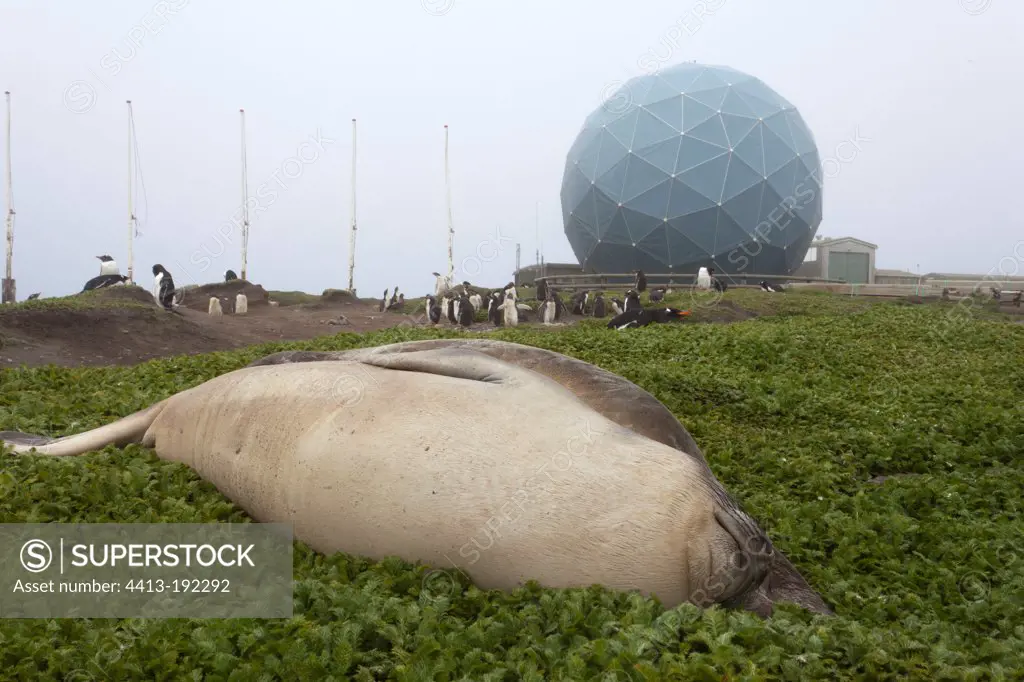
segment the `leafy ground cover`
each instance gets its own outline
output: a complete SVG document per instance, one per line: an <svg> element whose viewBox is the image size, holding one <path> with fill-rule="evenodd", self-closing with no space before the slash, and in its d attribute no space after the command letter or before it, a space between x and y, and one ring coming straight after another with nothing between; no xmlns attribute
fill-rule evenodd
<svg viewBox="0 0 1024 682"><path fill-rule="evenodd" d="M682 324L615 333L595 320L553 330L525 328L492 332L487 336L556 350L617 372L655 394L683 421L705 451L713 470L838 613L830 620L784 606L767 622L742 612L684 606L666 611L651 599L599 589L543 590L531 584L512 594L480 591L458 576L394 561L374 562L343 555L322 557L297 544L295 560L295 617L289 620L0 620L0 679L407 680L803 680L1024 680L1024 540L1021 505L1024 488L1023 326L975 318L952 320L950 306L866 302L812 293L770 298L773 316L728 325ZM4 456L0 464L0 522L180 522L245 521L246 515L181 465L161 463L144 448L134 446L71 459ZM341 349L415 339L465 335L457 330L401 329L148 362L134 367L0 371L0 428L59 435L98 426L271 352L286 349ZM728 292L725 302L742 302L754 292Z"/></svg>

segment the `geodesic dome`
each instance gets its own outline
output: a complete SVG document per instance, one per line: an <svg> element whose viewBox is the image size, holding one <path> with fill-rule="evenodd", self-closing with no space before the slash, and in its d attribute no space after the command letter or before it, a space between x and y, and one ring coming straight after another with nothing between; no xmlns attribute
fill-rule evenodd
<svg viewBox="0 0 1024 682"><path fill-rule="evenodd" d="M758 79L727 67L686 63L629 80L587 118L568 154L561 191L565 232L577 258L587 270L610 273L633 271L696 273L700 266L710 266L720 273L789 275L800 265L822 219L821 162L812 134L794 106Z"/></svg>

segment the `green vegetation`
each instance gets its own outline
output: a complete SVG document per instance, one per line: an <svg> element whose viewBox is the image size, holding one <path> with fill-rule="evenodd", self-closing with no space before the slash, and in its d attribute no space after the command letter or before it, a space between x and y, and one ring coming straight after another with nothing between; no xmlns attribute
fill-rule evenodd
<svg viewBox="0 0 1024 682"><path fill-rule="evenodd" d="M953 304L902 305L815 294L766 295L730 290L724 303L774 316L726 325L699 324L663 325L616 334L595 320L555 330L525 328L493 331L486 336L544 347L600 365L647 388L677 414L704 449L713 470L838 613L829 620L785 605L767 622L744 612L683 606L667 612L652 600L598 589L542 590L533 584L512 594L479 591L456 574L452 591L442 575L398 561L373 562L342 555L323 557L296 546L294 619L286 621L0 620L0 679L419 680L1013 680L1024 679L1024 502L1023 325L952 316ZM74 459L4 456L0 468L0 522L193 522L246 520L244 514L184 467L160 462L146 449L132 446ZM279 349L341 349L413 339L466 336L455 330L402 328L366 335L344 334L312 341L155 361L132 367L0 371L0 428L59 435L92 428Z"/></svg>

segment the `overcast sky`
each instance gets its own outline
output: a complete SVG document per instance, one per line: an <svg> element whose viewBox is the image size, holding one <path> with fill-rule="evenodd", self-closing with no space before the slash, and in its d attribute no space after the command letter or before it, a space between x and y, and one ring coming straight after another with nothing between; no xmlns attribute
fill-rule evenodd
<svg viewBox="0 0 1024 682"><path fill-rule="evenodd" d="M822 235L857 237L879 244L876 267L1024 275L1020 117L1024 102L1024 5L1006 0L868 0L840 4L803 0L648 0L632 3L585 0L392 0L387 2L141 1L0 0L0 89L13 92L12 152L16 223L14 261L19 300L38 290L45 296L73 293L100 270L95 256L108 252L127 270L128 99L132 99L145 197L136 183L141 234L135 241L136 281L151 288L151 265L160 261L180 284L220 280L226 268L240 269L240 233L229 226L241 203L239 108L246 108L249 190L261 209L252 214L248 277L268 289L319 291L346 287L351 201L351 118L358 118L358 229L355 282L360 295L375 295L396 284L410 296L423 294L447 265L443 124L449 124L456 278L495 287L511 279L519 241L523 266L535 262L535 208L538 202L545 260L576 262L561 226L559 190L566 154L585 118L618 82L682 60L727 65L759 77L799 108L826 160L844 140L860 139L860 151L839 150L844 162L826 165Z"/></svg>

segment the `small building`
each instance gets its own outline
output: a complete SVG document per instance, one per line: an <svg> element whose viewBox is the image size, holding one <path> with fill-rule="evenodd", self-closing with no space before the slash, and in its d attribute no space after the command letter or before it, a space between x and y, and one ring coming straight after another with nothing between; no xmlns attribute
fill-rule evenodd
<svg viewBox="0 0 1024 682"><path fill-rule="evenodd" d="M878 248L875 244L851 237L823 238L812 241L804 261L794 274L795 277L815 277L824 279L841 280L851 283L866 284L875 284L875 253Z"/></svg>
<svg viewBox="0 0 1024 682"><path fill-rule="evenodd" d="M921 275L906 271L890 269L879 269L875 271L874 284L901 285L917 285L926 278Z"/></svg>
<svg viewBox="0 0 1024 682"><path fill-rule="evenodd" d="M586 273L581 265L573 263L544 263L526 266L521 268L514 273L514 282L516 286L533 285L536 278L571 275L581 275Z"/></svg>

